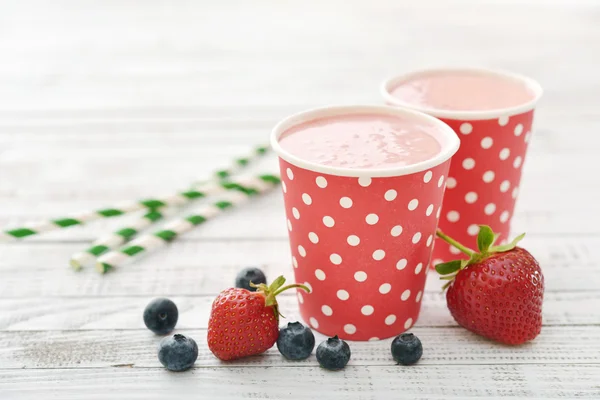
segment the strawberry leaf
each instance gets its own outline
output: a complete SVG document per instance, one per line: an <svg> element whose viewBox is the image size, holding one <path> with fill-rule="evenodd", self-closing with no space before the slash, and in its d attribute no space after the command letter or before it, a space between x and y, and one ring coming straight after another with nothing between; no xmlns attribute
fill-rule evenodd
<svg viewBox="0 0 600 400"><path fill-rule="evenodd" d="M512 242L502 245L497 246L493 246L490 250L490 251L495 252L505 252L514 249L518 243L520 241L525 237L525 233L523 233L515 238Z"/></svg>
<svg viewBox="0 0 600 400"><path fill-rule="evenodd" d="M437 264L435 267L436 271L441 275L446 275L459 271L461 268L462 263L461 260L456 260L448 262Z"/></svg>
<svg viewBox="0 0 600 400"><path fill-rule="evenodd" d="M269 293L274 293L280 288L283 286L286 280L284 277L285 276L280 276L274 280L271 284L268 289L269 291Z"/></svg>
<svg viewBox="0 0 600 400"><path fill-rule="evenodd" d="M477 239L477 243L479 251L483 254L487 253L490 247L493 243L495 239L495 235L490 227L486 225L480 225L479 233Z"/></svg>

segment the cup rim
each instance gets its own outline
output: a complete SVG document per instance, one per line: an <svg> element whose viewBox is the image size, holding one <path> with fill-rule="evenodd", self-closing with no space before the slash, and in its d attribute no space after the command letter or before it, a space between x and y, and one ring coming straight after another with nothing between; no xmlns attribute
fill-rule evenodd
<svg viewBox="0 0 600 400"><path fill-rule="evenodd" d="M285 118L276 124L271 133L270 142L272 148L280 158L298 167L308 170L336 176L355 177L388 177L408 175L435 167L450 159L457 151L460 145L460 140L452 128L442 121L419 111L403 108L380 105L336 105L315 108L296 113ZM292 154L281 147L278 140L283 133L294 126L320 118L352 114L377 114L415 118L432 123L439 128L439 133L442 137L438 139L442 148L437 155L429 159L413 164L388 168L369 169L365 168L347 168L324 165L302 159Z"/></svg>
<svg viewBox="0 0 600 400"><path fill-rule="evenodd" d="M498 118L502 116L511 116L523 113L534 109L537 103L543 94L543 90L540 84L533 79L523 75L503 70L474 67L437 67L439 68L420 69L391 77L383 81L380 86L380 93L386 102L395 106L399 106L408 108L419 111L438 118L445 118L459 120L482 120ZM489 110L450 110L425 107L409 103L395 97L391 94L390 90L402 82L413 77L438 72L472 72L502 77L523 83L533 92L534 98L528 102L515 106Z"/></svg>

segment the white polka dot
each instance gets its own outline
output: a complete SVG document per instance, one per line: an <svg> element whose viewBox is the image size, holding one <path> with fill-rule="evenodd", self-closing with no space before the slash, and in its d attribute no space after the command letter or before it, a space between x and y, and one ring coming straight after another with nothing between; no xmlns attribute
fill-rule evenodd
<svg viewBox="0 0 600 400"><path fill-rule="evenodd" d="M283 192L286 193L287 193L287 187L284 181L282 179L281 183Z"/></svg>
<svg viewBox="0 0 600 400"><path fill-rule="evenodd" d="M287 220L287 226L289 231L291 232L292 230L292 225L290 220L288 218Z"/></svg>
<svg viewBox="0 0 600 400"><path fill-rule="evenodd" d="M391 285L388 283L384 283L379 287L379 291L381 294L385 294L389 293L391 289Z"/></svg>
<svg viewBox="0 0 600 400"><path fill-rule="evenodd" d="M460 250L455 247L451 245L449 247L449 251L453 254L460 254L461 252Z"/></svg>
<svg viewBox="0 0 600 400"><path fill-rule="evenodd" d="M524 137L524 141L525 143L529 143L531 136L531 132L527 132Z"/></svg>
<svg viewBox="0 0 600 400"><path fill-rule="evenodd" d="M360 243L360 239L358 236L354 235L351 235L347 237L347 243L352 246L356 246Z"/></svg>
<svg viewBox="0 0 600 400"><path fill-rule="evenodd" d="M312 203L312 199L310 195L306 193L303 193L302 195L302 199L305 204L307 205L311 205Z"/></svg>
<svg viewBox="0 0 600 400"><path fill-rule="evenodd" d="M507 211L503 211L500 216L500 221L503 223L507 222L509 218L509 212Z"/></svg>
<svg viewBox="0 0 600 400"><path fill-rule="evenodd" d="M382 260L385 256L385 251L380 249L378 249L373 252L372 256L374 260L378 261Z"/></svg>
<svg viewBox="0 0 600 400"><path fill-rule="evenodd" d="M363 271L357 271L354 275L354 279L359 282L363 282L366 281L367 277L367 274Z"/></svg>
<svg viewBox="0 0 600 400"><path fill-rule="evenodd" d="M391 235L395 237L397 237L401 234L403 230L402 226L398 225L395 225L391 230Z"/></svg>
<svg viewBox="0 0 600 400"><path fill-rule="evenodd" d="M483 149L489 149L493 144L493 139L490 137L486 137L482 139L480 144Z"/></svg>
<svg viewBox="0 0 600 400"><path fill-rule="evenodd" d="M461 124L459 129L461 133L467 135L471 133L473 129L472 125L470 123L466 122Z"/></svg>
<svg viewBox="0 0 600 400"><path fill-rule="evenodd" d="M396 267L399 270L403 270L407 265L407 260L403 258L397 262Z"/></svg>
<svg viewBox="0 0 600 400"><path fill-rule="evenodd" d="M456 179L452 177L448 177L446 184L447 188L452 189L456 187L457 183Z"/></svg>
<svg viewBox="0 0 600 400"><path fill-rule="evenodd" d="M422 236L420 232L418 232L414 234L412 238L412 243L414 244L418 243L421 239Z"/></svg>
<svg viewBox="0 0 600 400"><path fill-rule="evenodd" d="M433 235L429 235L428 240L427 238L426 246L429 247L432 243L433 239Z"/></svg>
<svg viewBox="0 0 600 400"><path fill-rule="evenodd" d="M407 319L404 325L405 330L406 329L408 329L412 326L413 322L412 318L408 318L410 319Z"/></svg>
<svg viewBox="0 0 600 400"><path fill-rule="evenodd" d="M444 175L443 175L438 179L438 183L437 186L440 187L441 187L444 181Z"/></svg>
<svg viewBox="0 0 600 400"><path fill-rule="evenodd" d="M385 192L384 197L387 201L393 201L397 196L397 191L392 189L389 190Z"/></svg>
<svg viewBox="0 0 600 400"><path fill-rule="evenodd" d="M503 116L498 119L498 123L500 126L504 126L508 124L509 118L508 116Z"/></svg>
<svg viewBox="0 0 600 400"><path fill-rule="evenodd" d="M352 199L351 199L348 197L342 197L339 202L341 206L342 207L347 209L351 207L352 207L353 203Z"/></svg>
<svg viewBox="0 0 600 400"><path fill-rule="evenodd" d="M518 137L519 136L522 134L523 130L523 125L518 123L514 129L514 135Z"/></svg>
<svg viewBox="0 0 600 400"><path fill-rule="evenodd" d="M324 216L322 222L323 220L323 224L327 227L333 227L335 224L335 222L333 218L329 216Z"/></svg>
<svg viewBox="0 0 600 400"><path fill-rule="evenodd" d="M300 218L300 214L297 208L293 207L292 209L292 213L295 219L299 219Z"/></svg>
<svg viewBox="0 0 600 400"><path fill-rule="evenodd" d="M513 163L513 167L515 168L519 168L521 165L522 161L522 157L518 156L514 159Z"/></svg>
<svg viewBox="0 0 600 400"><path fill-rule="evenodd" d="M432 171L429 171L425 173L423 179L424 182L427 183L432 179Z"/></svg>
<svg viewBox="0 0 600 400"><path fill-rule="evenodd" d="M294 179L294 175L292 170L289 168L287 168L286 173L289 179L292 180Z"/></svg>
<svg viewBox="0 0 600 400"><path fill-rule="evenodd" d="M372 214L368 214L365 219L367 223L367 224L372 225L376 224L379 220L379 218L377 214L371 213Z"/></svg>
<svg viewBox="0 0 600 400"><path fill-rule="evenodd" d="M501 192L507 192L509 190L510 186L510 181L506 180L505 180L500 184L500 188Z"/></svg>
<svg viewBox="0 0 600 400"><path fill-rule="evenodd" d="M415 275L419 274L422 270L423 266L423 263L418 263L417 266L416 266L414 271Z"/></svg>
<svg viewBox="0 0 600 400"><path fill-rule="evenodd" d="M432 205L431 203L426 210L426 216L430 216L432 214L434 207L433 203Z"/></svg>
<svg viewBox="0 0 600 400"><path fill-rule="evenodd" d="M510 149L506 148L504 148L500 151L499 156L499 158L502 160L506 160L510 155Z"/></svg>
<svg viewBox="0 0 600 400"><path fill-rule="evenodd" d="M366 305L361 308L361 313L366 316L369 316L373 314L374 310L374 308L370 305Z"/></svg>
<svg viewBox="0 0 600 400"><path fill-rule="evenodd" d="M298 267L298 263L296 257L294 256L292 256L292 261L294 268L297 268Z"/></svg>
<svg viewBox="0 0 600 400"><path fill-rule="evenodd" d="M311 242L315 244L317 244L319 242L319 238L317 234L313 232L309 232L308 237Z"/></svg>
<svg viewBox="0 0 600 400"><path fill-rule="evenodd" d="M323 305L321 308L322 313L326 316L331 316L333 313L333 311L331 307L327 305Z"/></svg>
<svg viewBox="0 0 600 400"><path fill-rule="evenodd" d="M473 192L468 192L465 196L465 201L470 204L471 204L477 201L478 197L477 193Z"/></svg>
<svg viewBox="0 0 600 400"><path fill-rule="evenodd" d="M411 292L409 289L407 289L402 293L401 298L401 300L404 301L408 300L410 296Z"/></svg>
<svg viewBox="0 0 600 400"><path fill-rule="evenodd" d="M304 282L303 284L309 289L309 293L312 293L313 291L312 285L308 282Z"/></svg>
<svg viewBox="0 0 600 400"><path fill-rule="evenodd" d="M459 220L460 219L460 215L458 211L457 211L451 210L453 211L448 211L448 214L446 214L446 219L451 222L455 222Z"/></svg>
<svg viewBox="0 0 600 400"><path fill-rule="evenodd" d="M475 160L471 158L467 158L463 160L462 165L464 169L470 170L474 168L475 164Z"/></svg>
<svg viewBox="0 0 600 400"><path fill-rule="evenodd" d="M492 171L486 171L483 175L483 181L487 183L488 183L492 182L495 178L495 173Z"/></svg>
<svg viewBox="0 0 600 400"><path fill-rule="evenodd" d="M390 315L388 315L385 319L385 324L389 326L390 325L394 324L396 321L396 316L392 314Z"/></svg>
<svg viewBox="0 0 600 400"><path fill-rule="evenodd" d="M325 272L320 269L316 269L315 271L315 275L318 280L322 281L326 279L326 275Z"/></svg>
<svg viewBox="0 0 600 400"><path fill-rule="evenodd" d="M518 187L515 187L512 192L512 198L515 199L516 199L518 195L519 189Z"/></svg>
<svg viewBox="0 0 600 400"><path fill-rule="evenodd" d="M358 181L359 185L363 187L367 187L371 184L372 180L370 177L362 177L358 179Z"/></svg>
<svg viewBox="0 0 600 400"><path fill-rule="evenodd" d="M479 226L475 224L471 224L467 229L467 233L472 236L476 236L478 234L479 230Z"/></svg>
<svg viewBox="0 0 600 400"><path fill-rule="evenodd" d="M441 205L440 208L439 206L436 214L436 217L438 220L441 214Z"/></svg>
<svg viewBox="0 0 600 400"><path fill-rule="evenodd" d="M345 324L343 328L345 333L351 335L355 333L356 333L356 327L352 324Z"/></svg>
<svg viewBox="0 0 600 400"><path fill-rule="evenodd" d="M330 260L333 264L338 265L340 265L342 262L342 258L339 254L335 253L334 253L330 255Z"/></svg>
<svg viewBox="0 0 600 400"><path fill-rule="evenodd" d="M300 292L297 293L297 298L300 304L303 304L304 303L304 299L302 293Z"/></svg>
<svg viewBox="0 0 600 400"><path fill-rule="evenodd" d="M316 179L316 183L318 187L323 188L327 187L328 182L327 181L324 177L320 176L319 175Z"/></svg>
<svg viewBox="0 0 600 400"><path fill-rule="evenodd" d="M306 251L304 247L300 245L298 247L298 251L300 255L300 256L305 257L306 255Z"/></svg>
<svg viewBox="0 0 600 400"><path fill-rule="evenodd" d="M421 300L422 294L424 292L420 291L419 291L416 297L415 301L418 302Z"/></svg>
<svg viewBox="0 0 600 400"><path fill-rule="evenodd" d="M312 324L310 325L316 329L318 329L319 325L318 321L313 317L310 317L309 319L309 323Z"/></svg>
<svg viewBox="0 0 600 400"><path fill-rule="evenodd" d="M489 203L484 207L484 211L486 215L492 215L496 210L496 205L493 203Z"/></svg>
<svg viewBox="0 0 600 400"><path fill-rule="evenodd" d="M416 209L417 208L419 203L418 199L413 199L409 202L408 207L408 209L412 211Z"/></svg>
<svg viewBox="0 0 600 400"><path fill-rule="evenodd" d="M338 290L337 292L337 296L339 299L344 301L349 299L349 293L345 290Z"/></svg>

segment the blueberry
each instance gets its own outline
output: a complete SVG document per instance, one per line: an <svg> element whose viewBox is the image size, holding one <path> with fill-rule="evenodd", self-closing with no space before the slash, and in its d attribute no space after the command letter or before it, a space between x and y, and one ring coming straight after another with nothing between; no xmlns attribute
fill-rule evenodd
<svg viewBox="0 0 600 400"><path fill-rule="evenodd" d="M317 360L322 367L331 370L339 370L344 368L350 359L351 353L350 349L347 343L335 336L322 342L317 348L316 355Z"/></svg>
<svg viewBox="0 0 600 400"><path fill-rule="evenodd" d="M161 364L171 371L183 371L192 367L198 356L198 347L195 341L180 334L176 334L172 336L163 338L159 344L159 348L158 357Z"/></svg>
<svg viewBox="0 0 600 400"><path fill-rule="evenodd" d="M257 285L261 283L266 284L266 277L262 270L258 268L253 267L249 267L242 270L237 274L235 282L235 288L241 288L246 289L250 291L256 291L256 288L250 287L250 282Z"/></svg>
<svg viewBox="0 0 600 400"><path fill-rule="evenodd" d="M423 351L422 344L418 337L411 333L405 333L398 336L392 341L391 348L391 352L393 357L396 362L405 365L410 365L416 363L421 358Z"/></svg>
<svg viewBox="0 0 600 400"><path fill-rule="evenodd" d="M299 322L291 322L287 324L287 327L280 328L279 336L277 342L277 348L282 355L288 359L293 360L302 360L309 357L315 345L315 338L310 328L305 326Z"/></svg>
<svg viewBox="0 0 600 400"><path fill-rule="evenodd" d="M178 309L174 302L165 298L158 298L151 301L146 307L143 314L143 317L146 327L155 333L163 335L171 332L174 328L178 319Z"/></svg>

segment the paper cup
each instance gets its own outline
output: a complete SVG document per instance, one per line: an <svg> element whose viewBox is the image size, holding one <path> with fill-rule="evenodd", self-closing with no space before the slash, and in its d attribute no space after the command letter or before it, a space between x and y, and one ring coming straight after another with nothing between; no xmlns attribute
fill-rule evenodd
<svg viewBox="0 0 600 400"><path fill-rule="evenodd" d="M292 260L296 282L307 284L312 293L297 292L301 316L317 331L330 336L336 335L348 340L376 340L396 335L410 328L418 318L430 255L451 157L459 147L459 139L446 124L422 113L385 106L343 106L316 109L300 113L287 118L276 125L271 136L271 144L279 157ZM330 116L366 113L408 117L429 121L439 127L434 134L442 146L442 152L432 159L408 166L385 169L349 169L321 165L300 159L280 147L278 139L286 130L301 123Z"/></svg>
<svg viewBox="0 0 600 400"><path fill-rule="evenodd" d="M381 93L386 103L390 105L412 108L438 118L451 126L461 139L461 145L451 164L439 226L441 230L469 247L475 248L478 225L487 224L496 232L500 233L500 242L509 239L511 221L518 195L522 169L531 135L534 108L542 93L542 89L538 83L526 77L510 73L483 69L455 68L419 71L386 80L381 87ZM392 96L391 91L401 82L416 75L440 71L467 71L497 76L524 83L534 94L534 99L522 105L503 109L484 111L456 111L424 108L412 105ZM437 263L463 257L457 249L438 239L433 252L432 266Z"/></svg>

